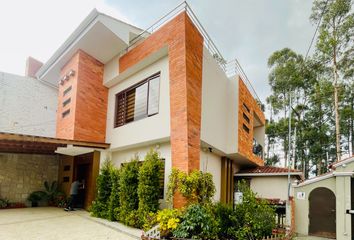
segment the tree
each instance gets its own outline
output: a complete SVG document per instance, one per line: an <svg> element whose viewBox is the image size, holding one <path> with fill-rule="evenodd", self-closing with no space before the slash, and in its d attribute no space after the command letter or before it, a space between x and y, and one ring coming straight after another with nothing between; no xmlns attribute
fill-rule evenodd
<svg viewBox="0 0 354 240"><path fill-rule="evenodd" d="M139 170L139 174L138 178L139 182L138 187L139 207L139 211L147 213L152 212L156 213L159 207L159 202L160 192L159 190L161 187L160 181L162 172L163 164L159 155L155 150L150 150L146 155L143 163Z"/></svg>
<svg viewBox="0 0 354 240"><path fill-rule="evenodd" d="M97 193L95 201L93 201L90 211L92 215L97 217L106 218L108 217L108 206L112 189L112 184L111 173L113 169L113 166L111 161L106 159L101 168L99 176L97 178Z"/></svg>
<svg viewBox="0 0 354 240"><path fill-rule="evenodd" d="M121 169L119 182L120 190L119 194L120 206L118 215L116 218L120 220L123 223L130 226L139 226L139 221L140 221L139 217L137 213L139 201L138 194L138 187L139 165L139 157L136 155L130 162L124 163Z"/></svg>
<svg viewBox="0 0 354 240"><path fill-rule="evenodd" d="M311 19L315 24L320 23L319 34L317 41L316 55L320 62L332 68L332 77L334 97L334 105L336 137L336 158L338 162L341 156L340 129L339 100L338 92L339 90L339 83L340 77L339 73L342 64L349 52L353 48L352 44L354 33L354 16L351 10L353 2L352 0L315 0L313 4Z"/></svg>

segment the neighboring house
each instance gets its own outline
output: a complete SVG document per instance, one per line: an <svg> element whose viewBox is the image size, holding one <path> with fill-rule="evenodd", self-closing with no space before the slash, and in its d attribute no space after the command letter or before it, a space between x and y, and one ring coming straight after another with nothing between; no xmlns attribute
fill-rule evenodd
<svg viewBox="0 0 354 240"><path fill-rule="evenodd" d="M235 174L235 184L238 185L241 181L245 181L250 187L252 191L256 193L258 197L268 200L275 208L278 216L277 221L279 227L284 227L286 224L286 203L288 199L288 190L289 186L288 181L288 171L290 176L290 184L292 185L298 183L302 178L302 172L292 169L285 168L270 166L260 166L241 170ZM293 197L293 189L290 185L290 197Z"/></svg>
<svg viewBox="0 0 354 240"><path fill-rule="evenodd" d="M227 203L232 203L234 194L234 176L240 169L263 165L265 118L255 94L237 62L227 67L222 57L189 8L185 6L171 13L155 26L147 32L94 10L89 15L45 64L36 73L36 79L58 86L58 103L56 119L56 139L36 138L32 139L28 136L0 135L0 152L5 150L9 144L5 138L11 138L10 147L28 153L41 153L40 143L47 146L46 151L56 154L58 162L58 178L64 190L68 191L72 181L76 179L85 179L87 188L84 198L84 204L87 208L94 198L96 177L101 163L106 159L111 159L116 166L128 161L137 153L142 160L148 150L153 148L159 151L165 164L164 180L166 193L167 180L172 168L177 168L184 171L200 170L212 173L216 189L215 199ZM182 198L174 197L174 207L181 207L184 203Z"/></svg>
<svg viewBox="0 0 354 240"><path fill-rule="evenodd" d="M28 58L26 68L25 76L20 76L8 73L0 72L0 132L8 132L51 137L55 137L56 123L56 113L58 97L58 89L57 85L48 84L48 82L38 80L34 74L40 68L42 64L33 58Z"/></svg>
<svg viewBox="0 0 354 240"><path fill-rule="evenodd" d="M296 232L300 234L317 236L322 237L328 237L340 240L346 240L353 239L354 235L354 182L353 178L354 172L354 156L343 160L332 165L332 171L305 181L300 183L294 187L294 193L296 209L295 216L295 220Z"/></svg>

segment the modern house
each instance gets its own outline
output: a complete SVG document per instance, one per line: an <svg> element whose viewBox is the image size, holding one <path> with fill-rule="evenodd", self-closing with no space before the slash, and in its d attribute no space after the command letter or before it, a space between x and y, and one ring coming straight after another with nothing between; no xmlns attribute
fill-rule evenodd
<svg viewBox="0 0 354 240"><path fill-rule="evenodd" d="M19 153L24 145L28 151L23 152L34 154L53 154L53 162L57 161L58 178L64 190L68 191L72 181L76 179L85 179L86 184L85 207L89 206L94 197L95 189L95 179L99 170L99 164L110 158L117 167L137 154L142 158L149 149L153 148L158 150L165 164L165 188L171 168L177 168L185 171L200 170L212 173L216 189L215 201L232 202L234 193L234 175L242 169L263 165L263 154L265 126L265 118L255 93L237 61L227 64L187 4L182 4L147 30L143 30L93 10L48 61L36 71L35 76L38 81L57 86L56 133L54 138L33 138L29 136L19 135L0 134L0 152L9 151L9 145ZM183 199L174 197L174 206L179 207L183 205ZM46 146L45 151L40 148Z"/></svg>

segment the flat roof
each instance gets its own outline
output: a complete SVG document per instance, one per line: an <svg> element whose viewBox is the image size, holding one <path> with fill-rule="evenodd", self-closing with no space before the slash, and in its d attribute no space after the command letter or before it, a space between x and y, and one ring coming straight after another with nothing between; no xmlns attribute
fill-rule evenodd
<svg viewBox="0 0 354 240"><path fill-rule="evenodd" d="M18 153L41 154L58 154L54 151L56 151L58 147L67 147L68 145L73 146L92 148L101 149L107 149L110 145L110 144L98 142L92 142L73 140L56 138L46 137L31 135L26 135L10 133L0 132L0 153Z"/></svg>

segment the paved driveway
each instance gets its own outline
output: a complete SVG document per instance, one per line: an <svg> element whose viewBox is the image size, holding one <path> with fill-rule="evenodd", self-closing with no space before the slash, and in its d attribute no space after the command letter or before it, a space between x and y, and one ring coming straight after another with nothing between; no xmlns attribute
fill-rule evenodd
<svg viewBox="0 0 354 240"><path fill-rule="evenodd" d="M32 208L18 209L0 210L0 240L62 240L66 239L75 240L108 240L113 239L130 240L137 239L141 231L122 226L121 224L109 222L105 220L90 217L86 211L82 211L66 212L61 209L48 207L44 208Z"/></svg>

